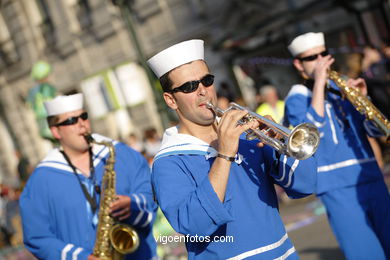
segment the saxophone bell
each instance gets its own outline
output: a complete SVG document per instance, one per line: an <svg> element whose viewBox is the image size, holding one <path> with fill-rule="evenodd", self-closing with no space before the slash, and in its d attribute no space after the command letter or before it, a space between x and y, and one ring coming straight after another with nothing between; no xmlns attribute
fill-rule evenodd
<svg viewBox="0 0 390 260"><path fill-rule="evenodd" d="M131 227L127 225L123 224L115 224L110 230L110 239L112 247L121 255L129 254L135 251L139 246L140 241L139 238L138 233Z"/></svg>

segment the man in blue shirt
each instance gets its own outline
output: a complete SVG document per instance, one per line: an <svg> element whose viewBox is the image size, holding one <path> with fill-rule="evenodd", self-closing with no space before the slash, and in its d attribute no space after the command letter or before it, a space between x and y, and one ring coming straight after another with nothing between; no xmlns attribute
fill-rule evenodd
<svg viewBox="0 0 390 260"><path fill-rule="evenodd" d="M25 247L39 259L99 259L92 255L98 224L100 190L102 179L109 154L109 148L103 145L93 144L89 145L85 139L85 135L90 132L90 124L87 113L83 108L83 98L82 93L68 96L60 96L44 104L48 114L48 122L53 135L60 142L60 147L52 150L38 165L29 179L20 199L20 203ZM152 198L149 167L145 159L137 152L122 143L110 139L94 133L92 137L98 142L104 141L113 143L115 151L116 193L118 198L110 206L110 214L119 222L130 225L135 229L140 238L140 246L136 251L125 256L126 259L153 259L156 255L156 244L152 234L152 226L156 210L156 206Z"/></svg>
<svg viewBox="0 0 390 260"><path fill-rule="evenodd" d="M253 142L239 138L248 128L257 128L259 123L255 120L242 125L236 123L247 114L247 111L231 110L223 115L217 124L215 113L206 106L207 101L216 104L216 90L213 84L214 78L210 73L204 58L203 40L191 40L176 44L152 57L148 63L160 80L164 91L163 95L167 105L176 112L179 118L179 125L166 130L162 142L162 146L153 163L152 180L157 200L163 212L174 229L185 236L189 259L241 259L252 256L256 259L270 259L279 258L298 259L295 249L288 237L278 211L277 200L273 184L277 183L285 188L291 197L298 198L312 193L315 189L316 162L313 158L301 161L278 154L270 147L259 147Z"/></svg>
<svg viewBox="0 0 390 260"><path fill-rule="evenodd" d="M314 123L320 131L321 141L316 156L318 163L318 169L317 194L326 207L330 224L343 251L348 259L390 259L390 238L389 234L390 226L390 197L381 172L377 164L366 135L374 136L379 134L379 130L359 113L348 100L344 99L338 86L332 81L328 79L328 73L334 58L327 53L323 33L306 33L295 38L288 47L294 58L294 66L305 80L304 84L297 84L292 87L286 98L285 115L285 124L294 126L304 122ZM367 92L366 83L361 79L347 79L347 85L354 87L359 87L364 96Z"/></svg>

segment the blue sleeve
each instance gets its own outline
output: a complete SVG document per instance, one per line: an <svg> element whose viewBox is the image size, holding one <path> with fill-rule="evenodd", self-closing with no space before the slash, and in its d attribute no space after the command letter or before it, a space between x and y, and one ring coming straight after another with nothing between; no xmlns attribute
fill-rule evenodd
<svg viewBox="0 0 390 260"><path fill-rule="evenodd" d="M299 198L307 196L316 192L317 175L317 164L315 159L313 156L305 160L297 160L282 154L280 155L270 147L264 147L264 153L266 158L265 162L274 162L268 166L269 172L273 179L275 183L284 188L288 196L292 198Z"/></svg>
<svg viewBox="0 0 390 260"><path fill-rule="evenodd" d="M384 136L384 134L377 126L373 121L365 119L363 122L363 125L366 132L370 137L377 137Z"/></svg>
<svg viewBox="0 0 390 260"><path fill-rule="evenodd" d="M87 259L92 252L57 239L54 233L54 227L53 222L54 216L51 215L51 211L49 205L50 194L48 194L48 184L42 173L43 172L36 171L30 178L20 198L20 206L23 229L24 243L28 250L39 259Z"/></svg>
<svg viewBox="0 0 390 260"><path fill-rule="evenodd" d="M367 119L365 114L360 113L352 104L353 103L349 102L349 108L351 112L352 116L350 120L353 124L357 125L358 124L362 124L362 131L364 131L368 136L373 137L379 137L384 136L384 132L380 129L374 121L370 120Z"/></svg>
<svg viewBox="0 0 390 260"><path fill-rule="evenodd" d="M130 185L129 194L119 194L128 196L131 198L130 209L131 215L125 222L130 225L137 227L139 229L151 229L153 225L153 221L157 210L157 206L153 199L153 195L151 181L151 173L150 168L146 160L142 155L123 144L117 147L118 152L122 157L118 159L126 162L124 171L127 171L128 185ZM119 170L118 175L121 174ZM120 178L117 177L119 182Z"/></svg>
<svg viewBox="0 0 390 260"><path fill-rule="evenodd" d="M197 235L201 235L205 236L213 234L221 225L233 220L230 211L231 206L230 199L226 197L225 202L221 203L210 182L208 176L208 172L202 172L198 174L194 171L206 171L203 169L195 169L195 163L187 165L179 158L182 156L170 156L156 160L152 170L152 183L154 187L158 203L173 228L178 232L182 234ZM206 176L203 178L197 178L197 176Z"/></svg>
<svg viewBox="0 0 390 260"><path fill-rule="evenodd" d="M313 107L311 105L311 98L307 96L299 94L296 94L288 97L285 104L285 108L284 125L289 126L296 126L302 123L311 123L315 125L319 129L325 126L326 118L327 117L323 117L317 114Z"/></svg>

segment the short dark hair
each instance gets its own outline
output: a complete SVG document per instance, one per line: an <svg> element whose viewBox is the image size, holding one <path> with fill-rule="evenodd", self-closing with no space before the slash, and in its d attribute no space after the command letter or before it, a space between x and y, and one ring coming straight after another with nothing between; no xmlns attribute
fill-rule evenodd
<svg viewBox="0 0 390 260"><path fill-rule="evenodd" d="M169 71L163 75L159 78L160 83L164 92L169 92L173 89L172 88L173 83L169 77L170 72L177 68L177 67ZM208 69L209 69L208 65L207 64L204 60L202 60ZM189 64L193 62L194 61L190 61L190 62L184 64ZM183 64L178 67L185 65Z"/></svg>
<svg viewBox="0 0 390 260"><path fill-rule="evenodd" d="M48 116L47 118L47 122L49 126L50 127L54 126L58 123L59 119L57 115L52 115L54 116Z"/></svg>
<svg viewBox="0 0 390 260"><path fill-rule="evenodd" d="M164 92L170 92L172 87L172 85L173 83L169 77L169 75L170 71L169 71L159 78L160 83Z"/></svg>

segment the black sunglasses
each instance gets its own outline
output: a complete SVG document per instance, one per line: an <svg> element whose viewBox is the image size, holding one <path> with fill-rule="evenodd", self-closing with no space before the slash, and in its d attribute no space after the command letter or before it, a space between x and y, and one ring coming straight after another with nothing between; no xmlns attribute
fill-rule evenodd
<svg viewBox="0 0 390 260"><path fill-rule="evenodd" d="M56 126L64 126L73 125L77 123L78 123L79 118L81 118L83 120L87 120L88 118L88 113L86 112L84 112L78 116L76 116L68 118L65 120L55 125Z"/></svg>
<svg viewBox="0 0 390 260"><path fill-rule="evenodd" d="M313 61L317 59L319 54L320 55L323 57L328 56L326 55L330 55L329 54L328 50L326 50L322 52L321 53L308 56L299 58L296 58L301 61Z"/></svg>
<svg viewBox="0 0 390 260"><path fill-rule="evenodd" d="M208 74L202 78L202 79L194 81L190 81L185 83L179 87L173 89L168 92L170 93L174 93L178 92L189 93L196 91L198 88L200 83L206 87L207 87L211 86L214 82L214 75Z"/></svg>

